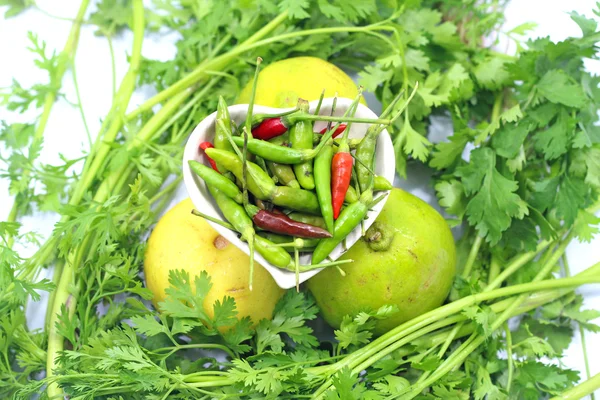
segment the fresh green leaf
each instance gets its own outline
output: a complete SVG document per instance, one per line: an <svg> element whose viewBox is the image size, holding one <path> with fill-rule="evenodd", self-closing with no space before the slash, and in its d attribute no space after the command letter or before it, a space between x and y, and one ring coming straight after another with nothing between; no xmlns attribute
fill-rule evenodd
<svg viewBox="0 0 600 400"><path fill-rule="evenodd" d="M473 195L468 202L466 213L469 223L476 227L481 236L485 237L492 244L498 243L502 234L510 225L512 218L522 219L528 213L526 203L515 193L518 188L517 182L509 179L502 175L495 167L495 154L490 148L481 148L472 151L470 164L457 169L456 175L461 178L465 192L469 196Z"/></svg>
<svg viewBox="0 0 600 400"><path fill-rule="evenodd" d="M586 101L586 97L582 89L581 85L572 82L569 77L564 71L558 70L550 70L545 74L537 84L537 88L541 95L542 95L552 103L561 104L569 107L580 108L584 106Z"/></svg>

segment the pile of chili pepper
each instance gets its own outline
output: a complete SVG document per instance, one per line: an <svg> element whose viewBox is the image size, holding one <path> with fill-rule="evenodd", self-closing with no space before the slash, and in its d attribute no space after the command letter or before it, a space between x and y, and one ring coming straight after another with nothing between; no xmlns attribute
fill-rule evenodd
<svg viewBox="0 0 600 400"><path fill-rule="evenodd" d="M374 199L373 192L389 190L393 186L384 177L374 175L376 142L380 133L397 117L386 119L394 109L400 96L396 98L378 119L354 118L361 95L360 92L342 117L333 117L337 100L333 101L331 116L319 115L322 96L314 114L310 113L307 101L300 99L295 109L278 114L252 114L256 88L257 66L254 85L246 119L240 127L231 120L225 100L220 97L217 112L214 143L204 142L198 147L212 167L190 160L190 167L205 183L227 222L217 221L197 211L195 215L201 215L236 231L249 245L252 269L255 250L274 266L299 273L313 269L342 264L352 260L324 262L335 247L364 220L368 211L385 196ZM371 124L364 138L358 140L349 138L350 127L354 122ZM299 265L299 252L312 252L312 265ZM319 132L313 132L314 121L327 121L328 127Z"/></svg>

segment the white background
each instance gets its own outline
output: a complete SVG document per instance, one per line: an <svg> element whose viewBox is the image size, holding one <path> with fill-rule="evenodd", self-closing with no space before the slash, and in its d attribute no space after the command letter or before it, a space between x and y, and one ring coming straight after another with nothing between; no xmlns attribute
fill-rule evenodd
<svg viewBox="0 0 600 400"><path fill-rule="evenodd" d="M31 10L17 17L7 20L0 19L0 87L9 86L14 76L25 88L39 82L47 82L47 76L32 65L32 55L28 50L27 31L33 31L46 41L49 49L62 50L71 26L71 22L52 18L37 10ZM94 36L94 27L84 26L81 31L80 42L75 62L79 86L86 117L92 136L99 128L101 119L109 109L112 98L109 48L105 39ZM580 34L580 30L567 13L572 9L591 18L595 0L513 0L506 10L506 31L524 22L533 21L539 24L529 37L548 36L555 41ZM45 133L45 144L41 159L45 163L57 163L59 152L69 158L75 158L88 149L87 139L78 110L64 100L59 100L53 109ZM590 244L573 243L567 250L573 274L599 261L600 237ZM175 36L164 36L144 40L143 55L148 58L167 59L173 55ZM426 173L422 167L409 171L409 181L396 180L396 186L404 187L428 201L434 201L430 187L425 186ZM39 7L50 14L73 19L79 6L79 0L38 0ZM125 33L114 41L116 60L117 84L127 69L126 54L129 50L132 37L130 33ZM56 217L50 214L38 214L22 219L24 231L34 230L45 236L50 233ZM600 334L586 333L591 374L600 373ZM584 366L580 339L578 333L563 359L566 366L583 372ZM8 195L8 182L0 179L0 220L5 220L13 201ZM585 296L587 308L600 309L600 287L584 287L581 291ZM67 72L63 84L63 91L70 102L76 103L72 74ZM41 327L45 306L31 307L30 327ZM151 93L138 93L132 98L131 107L135 106ZM586 67L596 73L600 73L600 62L587 62ZM184 188L176 194L179 199L186 196ZM0 111L0 121L9 119ZM0 16L5 12L0 7Z"/></svg>

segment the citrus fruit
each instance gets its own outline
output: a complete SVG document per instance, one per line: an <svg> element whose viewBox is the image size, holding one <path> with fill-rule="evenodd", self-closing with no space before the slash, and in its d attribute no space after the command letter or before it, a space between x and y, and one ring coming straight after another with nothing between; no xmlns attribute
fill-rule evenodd
<svg viewBox="0 0 600 400"><path fill-rule="evenodd" d="M278 108L295 107L299 98L309 101L318 99L325 88L325 98L332 97L337 93L339 97L352 98L356 97L358 90L356 85L348 75L335 65L319 58L313 57L296 57L278 61L268 65L260 71L257 84L255 104ZM243 89L236 100L237 104L249 103L252 89L252 80ZM366 104L362 98L361 103Z"/></svg>
<svg viewBox="0 0 600 400"><path fill-rule="evenodd" d="M212 286L204 302L204 307L209 316L213 317L213 304L227 296L233 297L236 303L239 318L249 316L255 324L263 318L271 318L275 305L283 293L271 276L262 266L256 265L254 270L253 291L248 289L249 273L249 257L219 234L202 218L192 215L191 211L194 207L190 199L185 199L167 212L159 221L149 238L144 260L144 269L146 285L154 295L153 303L156 305L165 299L165 290L169 284L169 270L182 269L188 272L192 281L202 271L206 271L211 278Z"/></svg>
<svg viewBox="0 0 600 400"><path fill-rule="evenodd" d="M384 305L396 305L400 311L388 318L377 322L375 333L381 334L402 323L441 305L448 294L455 274L456 260L455 244L450 230L445 220L436 210L420 199L402 190L394 188L391 192L385 206L373 225L367 231L364 237L357 241L341 259L353 259L353 263L341 266L347 275L343 278L335 268L327 268L308 281L308 288L313 294L325 320L333 327L338 329L345 315L354 315L363 310L375 310Z"/></svg>

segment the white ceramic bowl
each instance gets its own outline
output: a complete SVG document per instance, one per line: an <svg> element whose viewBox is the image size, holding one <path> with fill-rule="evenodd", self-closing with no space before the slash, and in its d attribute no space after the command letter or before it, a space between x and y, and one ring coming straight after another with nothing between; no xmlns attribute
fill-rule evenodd
<svg viewBox="0 0 600 400"><path fill-rule="evenodd" d="M195 207L202 212L216 218L223 219L219 209L205 186L204 181L193 173L189 166L188 161L193 160L209 165L203 153L198 150L201 142L208 141L212 142L214 137L216 112L208 116L197 125L187 142L183 157L183 173L185 185L188 193ZM375 173L393 182L395 171L395 160L392 141L386 129L380 135L377 143L375 169ZM295 273L278 268L269 263L259 254L255 252L255 260L267 269L279 286L286 289L294 286L296 282ZM240 240L235 233L215 223L208 221L223 237L249 255L249 249L246 243ZM359 226L346 238L345 247L343 243L336 247L329 257L334 260L338 258L361 237L361 227ZM245 119L247 112L247 104L229 106L230 117L238 124ZM381 201L369 213L364 223L364 230L369 228L383 208L385 201ZM353 123L349 134L350 138L362 138L366 132L369 124ZM334 115L342 116L351 104L352 99L338 98ZM359 104L355 116L361 118L378 118L367 106ZM285 110L256 105L253 113L278 113ZM321 115L330 115L333 98L324 99L320 112ZM321 269L300 273L300 282L304 282L319 272ZM319 131L326 126L326 122L316 122L314 131ZM301 264L310 264L310 255L301 256ZM313 113L318 101L312 101L310 105L310 109Z"/></svg>

